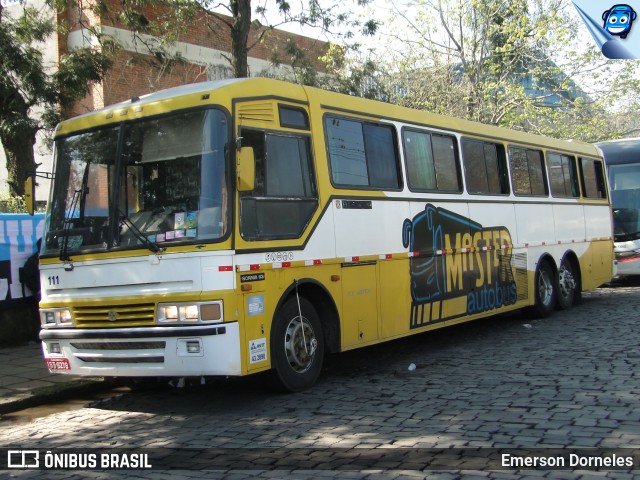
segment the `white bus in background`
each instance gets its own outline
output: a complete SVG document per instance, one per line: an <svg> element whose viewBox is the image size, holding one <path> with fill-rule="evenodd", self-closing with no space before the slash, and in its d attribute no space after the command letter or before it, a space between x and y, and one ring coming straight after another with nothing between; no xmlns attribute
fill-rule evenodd
<svg viewBox="0 0 640 480"><path fill-rule="evenodd" d="M615 258L617 262L617 275L640 275L640 138L601 142L596 144L601 150L605 159L610 184L614 226L614 244Z"/></svg>

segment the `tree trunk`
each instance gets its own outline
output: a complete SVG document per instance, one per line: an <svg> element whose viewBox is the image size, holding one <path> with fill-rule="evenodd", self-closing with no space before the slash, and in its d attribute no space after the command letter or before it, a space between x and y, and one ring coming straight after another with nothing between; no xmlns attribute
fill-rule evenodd
<svg viewBox="0 0 640 480"><path fill-rule="evenodd" d="M6 165L8 173L8 177L7 181L11 195L24 196L24 183L28 175L33 173L36 169L34 155L34 145L36 141L36 133L32 132L10 138L5 135L0 136L6 157Z"/></svg>
<svg viewBox="0 0 640 480"><path fill-rule="evenodd" d="M248 38L251 25L251 0L231 0L230 4L233 16L233 26L231 30L232 42L232 67L234 71L234 76L240 78L249 77L248 64Z"/></svg>

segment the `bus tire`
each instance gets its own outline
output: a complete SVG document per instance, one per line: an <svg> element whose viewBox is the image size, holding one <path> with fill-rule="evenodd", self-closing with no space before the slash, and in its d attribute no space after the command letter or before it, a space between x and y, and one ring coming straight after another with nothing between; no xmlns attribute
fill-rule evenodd
<svg viewBox="0 0 640 480"><path fill-rule="evenodd" d="M285 302L275 317L271 332L271 344L272 364L274 368L274 376L279 390L290 392L298 392L309 388L314 385L321 371L324 355L324 343L322 326L316 311L310 302L301 296L298 301L295 296ZM302 311L302 322L299 316Z"/></svg>
<svg viewBox="0 0 640 480"><path fill-rule="evenodd" d="M576 292L579 284L576 277L576 273L573 264L570 259L564 258L561 263L558 272L557 304L559 309L564 310L570 309L574 304L577 296Z"/></svg>
<svg viewBox="0 0 640 480"><path fill-rule="evenodd" d="M528 312L532 318L545 318L551 315L554 310L556 305L557 289L557 282L553 270L548 261L542 259L537 266L535 277L535 304L529 308Z"/></svg>

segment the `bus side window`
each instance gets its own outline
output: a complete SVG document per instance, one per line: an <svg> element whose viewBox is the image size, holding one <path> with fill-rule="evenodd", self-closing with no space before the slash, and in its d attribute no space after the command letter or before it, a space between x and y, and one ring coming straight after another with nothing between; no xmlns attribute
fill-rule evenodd
<svg viewBox="0 0 640 480"><path fill-rule="evenodd" d="M307 112L303 108L299 108L287 105L279 104L278 108L279 108L280 123L281 127L305 130L310 130L310 125L309 118Z"/></svg>
<svg viewBox="0 0 640 480"><path fill-rule="evenodd" d="M543 156L541 151L527 148L509 146L509 162L511 169L512 182L514 193L518 195L547 196L546 178L545 177Z"/></svg>
<svg viewBox="0 0 640 480"><path fill-rule="evenodd" d="M495 143L473 140L464 138L462 142L463 162L467 187L467 191L472 194L481 194L500 195L509 193L509 187L504 156L504 146Z"/></svg>
<svg viewBox="0 0 640 480"><path fill-rule="evenodd" d="M429 132L410 129L403 129L403 140L409 186L412 191L440 191L461 192L460 184L459 171L455 146L456 142L454 137Z"/></svg>
<svg viewBox="0 0 640 480"><path fill-rule="evenodd" d="M557 153L547 153L547 166L550 183L551 192L554 197L579 197L579 186L574 157Z"/></svg>
<svg viewBox="0 0 640 480"><path fill-rule="evenodd" d="M248 240L299 238L310 220L317 206L318 202L310 150L309 137L250 130L242 130L242 146L253 147L255 159L255 189L250 192L241 192L240 197L240 228L242 236Z"/></svg>
<svg viewBox="0 0 640 480"><path fill-rule="evenodd" d="M393 126L361 121L356 119L348 119L325 116L325 128L330 164L332 182L337 186L393 190L401 189L401 180L395 131Z"/></svg>
<svg viewBox="0 0 640 480"><path fill-rule="evenodd" d="M586 158L580 158L580 167L583 190L584 197L594 199L602 199L606 198L606 192L603 169L603 161Z"/></svg>

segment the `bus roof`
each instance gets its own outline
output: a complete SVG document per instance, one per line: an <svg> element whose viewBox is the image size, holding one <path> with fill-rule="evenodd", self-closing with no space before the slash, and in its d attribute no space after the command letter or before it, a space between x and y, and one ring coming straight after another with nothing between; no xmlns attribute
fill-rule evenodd
<svg viewBox="0 0 640 480"><path fill-rule="evenodd" d="M416 110L387 103L337 93L266 78L242 78L202 82L170 88L112 105L62 122L57 129L56 134L62 135L108 123L146 116L157 109L146 110L145 114L121 113L128 107L165 104L168 110L178 109L183 102L178 99L196 96L206 93L227 91L232 98L256 98L272 96L312 102L330 110L361 114L376 118L394 120L472 135L490 137L497 139L540 146L545 148L569 151L594 156L600 156L600 152L591 144L579 141L557 139L432 113Z"/></svg>
<svg viewBox="0 0 640 480"><path fill-rule="evenodd" d="M640 162L640 138L632 138L628 139L624 139L601 142L594 144L602 150L606 165L611 165L633 163Z"/></svg>
<svg viewBox="0 0 640 480"><path fill-rule="evenodd" d="M409 108L387 103L317 89L309 87L305 87L307 91L314 92L314 97L325 107L338 107L338 110L364 112L386 119L394 119L399 121L467 134L487 137L508 142L522 143L557 150L562 150L587 155L601 157L600 152L590 143L574 140L563 140L506 128Z"/></svg>
<svg viewBox="0 0 640 480"><path fill-rule="evenodd" d="M228 79L188 84L164 89L137 97L134 97L115 104L109 105L94 111L88 112L72 118L66 121L73 120L103 113L136 104L145 104L187 95L207 92L219 89L246 79Z"/></svg>

